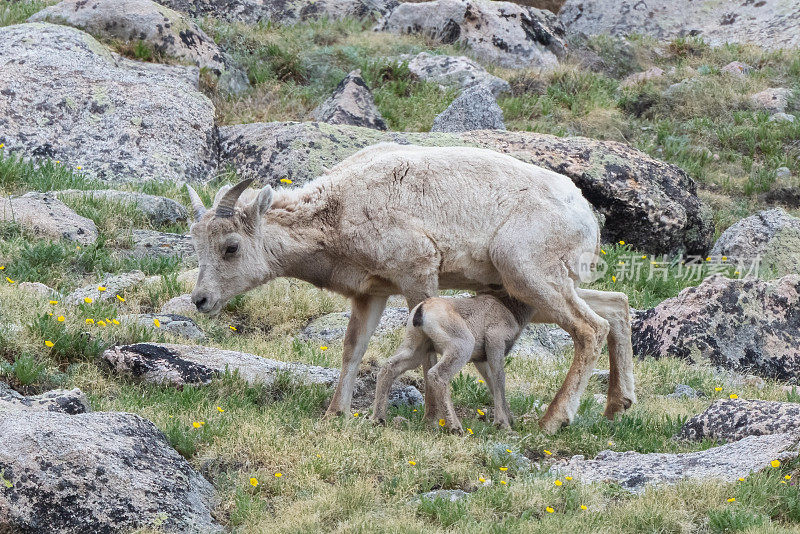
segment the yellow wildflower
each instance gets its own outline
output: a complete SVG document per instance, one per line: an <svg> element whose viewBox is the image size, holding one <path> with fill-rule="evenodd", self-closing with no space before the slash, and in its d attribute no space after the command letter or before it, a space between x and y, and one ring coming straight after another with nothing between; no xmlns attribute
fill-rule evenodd
<svg viewBox="0 0 800 534"><path fill-rule="evenodd" d="M723 388L721 387L716 387L714 388L716 392L719 392L723 390Z"/></svg>
<svg viewBox="0 0 800 534"><path fill-rule="evenodd" d="M620 245L625 245L625 241L621 240L619 242Z"/></svg>
<svg viewBox="0 0 800 534"><path fill-rule="evenodd" d="M118 295L116 295L116 297L119 301L124 302L125 302L125 300L122 296Z"/></svg>
<svg viewBox="0 0 800 534"><path fill-rule="evenodd" d="M320 349L321 351L325 351L329 349L328 348L327 346L321 346Z"/></svg>
<svg viewBox="0 0 800 534"><path fill-rule="evenodd" d="M780 467L781 463L780 461L776 459L771 462L771 466L774 468Z"/></svg>
<svg viewBox="0 0 800 534"><path fill-rule="evenodd" d="M474 433L472 429L470 428L468 428L466 429L469 435L474 435Z"/></svg>
<svg viewBox="0 0 800 534"><path fill-rule="evenodd" d="M218 412L223 413L224 413L225 410L220 406L217 406L216 408Z"/></svg>
<svg viewBox="0 0 800 534"><path fill-rule="evenodd" d="M89 304L93 302L93 299L89 297L85 297L84 300L85 303Z"/></svg>
<svg viewBox="0 0 800 534"><path fill-rule="evenodd" d="M478 379L477 382L480 383L484 383L484 380L482 379Z"/></svg>
<svg viewBox="0 0 800 534"><path fill-rule="evenodd" d="M513 452L511 450L507 448L506 451L506 452L511 453Z"/></svg>
<svg viewBox="0 0 800 534"><path fill-rule="evenodd" d="M198 429L202 427L204 424L204 422L200 421L194 421L192 424L194 428Z"/></svg>
<svg viewBox="0 0 800 534"><path fill-rule="evenodd" d="M50 300L49 303L51 305L57 305L58 303L58 301L54 300Z"/></svg>
<svg viewBox="0 0 800 534"><path fill-rule="evenodd" d="M730 502L735 502L736 499L733 497L727 499L727 502L732 503Z"/></svg>
<svg viewBox="0 0 800 534"><path fill-rule="evenodd" d="M108 289L104 286L98 286L98 288L97 288L99 292L104 292Z"/></svg>
<svg viewBox="0 0 800 534"><path fill-rule="evenodd" d="M552 452L548 450L544 449L543 451L545 454L546 455L552 455Z"/></svg>
<svg viewBox="0 0 800 534"><path fill-rule="evenodd" d="M153 325L154 323L155 327L160 328L161 325L160 322L158 318L154 318L153 321Z"/></svg>
<svg viewBox="0 0 800 534"><path fill-rule="evenodd" d="M359 416L359 412L355 412L353 415L354 417L358 417Z"/></svg>
<svg viewBox="0 0 800 534"><path fill-rule="evenodd" d="M739 478L738 481L743 482L746 480L743 478Z"/></svg>
<svg viewBox="0 0 800 534"><path fill-rule="evenodd" d="M500 484L505 485L508 483L504 480L502 480L501 479Z"/></svg>
<svg viewBox="0 0 800 534"><path fill-rule="evenodd" d="M65 321L65 317L62 315L63 316L58 316L57 319L58 322L63 322Z"/></svg>
<svg viewBox="0 0 800 534"><path fill-rule="evenodd" d="M446 420L441 418L440 418L438 422L440 427L444 427L446 423Z"/></svg>
<svg viewBox="0 0 800 534"><path fill-rule="evenodd" d="M601 249L601 253L604 255L605 255L607 254L605 250Z"/></svg>
<svg viewBox="0 0 800 534"><path fill-rule="evenodd" d="M237 328L235 326L231 325L229 325L229 329L235 332L236 330L237 332Z"/></svg>
<svg viewBox="0 0 800 534"><path fill-rule="evenodd" d="M95 322L92 318L88 318L85 320L86 324L94 324Z"/></svg>
<svg viewBox="0 0 800 534"><path fill-rule="evenodd" d="M479 416L484 416L485 414L485 412L480 409L477 409L476 411Z"/></svg>
<svg viewBox="0 0 800 534"><path fill-rule="evenodd" d="M14 284L15 282L15 281L8 277L6 277L7 282L10 284Z"/></svg>
<svg viewBox="0 0 800 534"><path fill-rule="evenodd" d="M254 487L258 486L259 483L257 479L258 478L252 477L250 479L250 484Z"/></svg>
<svg viewBox="0 0 800 534"><path fill-rule="evenodd" d="M292 180L287 178L283 178L279 181L282 183L287 184L292 184Z"/></svg>
<svg viewBox="0 0 800 534"><path fill-rule="evenodd" d="M284 475L280 472L277 472L273 475L277 478L279 478L283 476Z"/></svg>
<svg viewBox="0 0 800 534"><path fill-rule="evenodd" d="M785 475L784 478L786 480L791 480L792 476L793 475Z"/></svg>
<svg viewBox="0 0 800 534"><path fill-rule="evenodd" d="M735 394L730 394L729 398L733 400L734 400L738 399L738 395L734 393Z"/></svg>
<svg viewBox="0 0 800 534"><path fill-rule="evenodd" d="M48 340L45 341L45 346L49 347L47 348L51 348L55 345L54 344L52 341Z"/></svg>
<svg viewBox="0 0 800 534"><path fill-rule="evenodd" d="M414 466L416 465L416 462L412 460L410 460L408 461L409 465Z"/></svg>
<svg viewBox="0 0 800 534"><path fill-rule="evenodd" d="M479 482L484 483L486 482L486 479L483 477L479 477Z"/></svg>
<svg viewBox="0 0 800 534"><path fill-rule="evenodd" d="M565 480L570 481L573 479L571 476L565 476L565 478L564 476Z"/></svg>
<svg viewBox="0 0 800 534"><path fill-rule="evenodd" d="M562 481L558 479L557 478L554 482L555 485L558 486L562 486Z"/></svg>
<svg viewBox="0 0 800 534"><path fill-rule="evenodd" d="M616 282L617 280L616 276L612 275L612 282Z"/></svg>
<svg viewBox="0 0 800 534"><path fill-rule="evenodd" d="M105 321L101 320L99 320L98 322L97 320L97 325L103 327L107 326L106 325Z"/></svg>
<svg viewBox="0 0 800 534"><path fill-rule="evenodd" d="M508 469L508 467L506 466L503 466L499 467L499 470L502 471L507 471Z"/></svg>
<svg viewBox="0 0 800 534"><path fill-rule="evenodd" d="M546 506L546 512L549 513L554 513L554 509L552 507L548 506L547 508Z"/></svg>
<svg viewBox="0 0 800 534"><path fill-rule="evenodd" d="M114 319L112 320L113 324L118 325L121 323L116 319Z"/></svg>
<svg viewBox="0 0 800 534"><path fill-rule="evenodd" d="M589 508L587 506L582 504L581 506L580 504L580 509L585 511L586 510Z"/></svg>
<svg viewBox="0 0 800 534"><path fill-rule="evenodd" d="M82 168L82 166L76 166L77 171L78 170L81 170Z"/></svg>

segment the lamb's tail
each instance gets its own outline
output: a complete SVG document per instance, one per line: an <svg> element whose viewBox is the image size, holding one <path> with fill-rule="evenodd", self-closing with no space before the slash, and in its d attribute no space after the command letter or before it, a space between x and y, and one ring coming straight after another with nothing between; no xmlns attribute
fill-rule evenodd
<svg viewBox="0 0 800 534"><path fill-rule="evenodd" d="M415 309L412 321L412 325L415 327L421 327L423 324L423 306L424 302L418 305Z"/></svg>

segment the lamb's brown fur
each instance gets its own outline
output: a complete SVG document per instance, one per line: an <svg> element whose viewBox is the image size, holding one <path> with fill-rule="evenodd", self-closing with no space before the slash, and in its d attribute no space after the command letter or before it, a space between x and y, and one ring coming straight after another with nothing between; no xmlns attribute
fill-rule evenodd
<svg viewBox="0 0 800 534"><path fill-rule="evenodd" d="M610 330L611 382L606 413L611 418L635 401L628 307L624 294L585 292L577 287L583 264L593 261L599 248L599 228L590 206L568 177L490 150L464 147L429 148L381 143L352 155L325 175L299 189L275 193L266 186L248 203L217 213L219 206L235 203L241 187L224 193L213 208L206 213L196 194L192 196L195 213L202 214L191 230L199 261L199 277L192 298L200 311L214 314L232 297L282 275L295 277L351 297L352 313L344 341L342 373L327 414L348 411L359 364L390 294L404 294L411 308L443 288L486 290L498 287L536 309L532 321L558 323L575 341L575 358L564 383L539 424L549 433L572 421L594 364Z"/></svg>
<svg viewBox="0 0 800 534"><path fill-rule="evenodd" d="M513 420L505 396L505 358L534 313L534 308L507 296L484 294L466 298L447 298L435 297L424 301L411 311L403 341L397 352L384 364L378 375L373 413L373 418L380 422L385 422L389 392L392 382L403 373L418 366L423 366L425 378L425 418L432 421L443 421L450 430L461 432L462 426L453 406L449 390L450 381L468 361L472 361L484 379L494 401L494 424L502 428L509 428ZM443 355L437 363L436 354Z"/></svg>

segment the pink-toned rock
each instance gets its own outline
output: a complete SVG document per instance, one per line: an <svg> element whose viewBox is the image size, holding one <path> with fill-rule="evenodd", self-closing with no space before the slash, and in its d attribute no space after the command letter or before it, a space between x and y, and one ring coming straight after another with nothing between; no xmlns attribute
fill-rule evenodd
<svg viewBox="0 0 800 534"><path fill-rule="evenodd" d="M775 281L755 279L729 279L719 275L708 278L699 286L685 289L679 295L637 315L632 324L632 338L635 352L639 357L652 356L657 358L672 356L693 362L706 361L714 365L735 370L746 370L764 376L787 380L800 376L800 276L792 274Z"/></svg>
<svg viewBox="0 0 800 534"><path fill-rule="evenodd" d="M756 109L762 109L774 113L780 113L785 112L790 98L792 94L792 90L787 88L769 88L750 96L751 102Z"/></svg>
<svg viewBox="0 0 800 534"><path fill-rule="evenodd" d="M743 77L748 74L753 70L753 67L741 62L737 61L733 61L722 67L721 72Z"/></svg>

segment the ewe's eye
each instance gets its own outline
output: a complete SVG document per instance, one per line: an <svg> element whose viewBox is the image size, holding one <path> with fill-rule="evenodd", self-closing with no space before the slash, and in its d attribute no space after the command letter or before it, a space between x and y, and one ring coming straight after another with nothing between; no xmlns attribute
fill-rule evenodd
<svg viewBox="0 0 800 534"><path fill-rule="evenodd" d="M231 255L235 254L238 250L238 244L230 244L232 245L228 245L225 251L225 255Z"/></svg>

